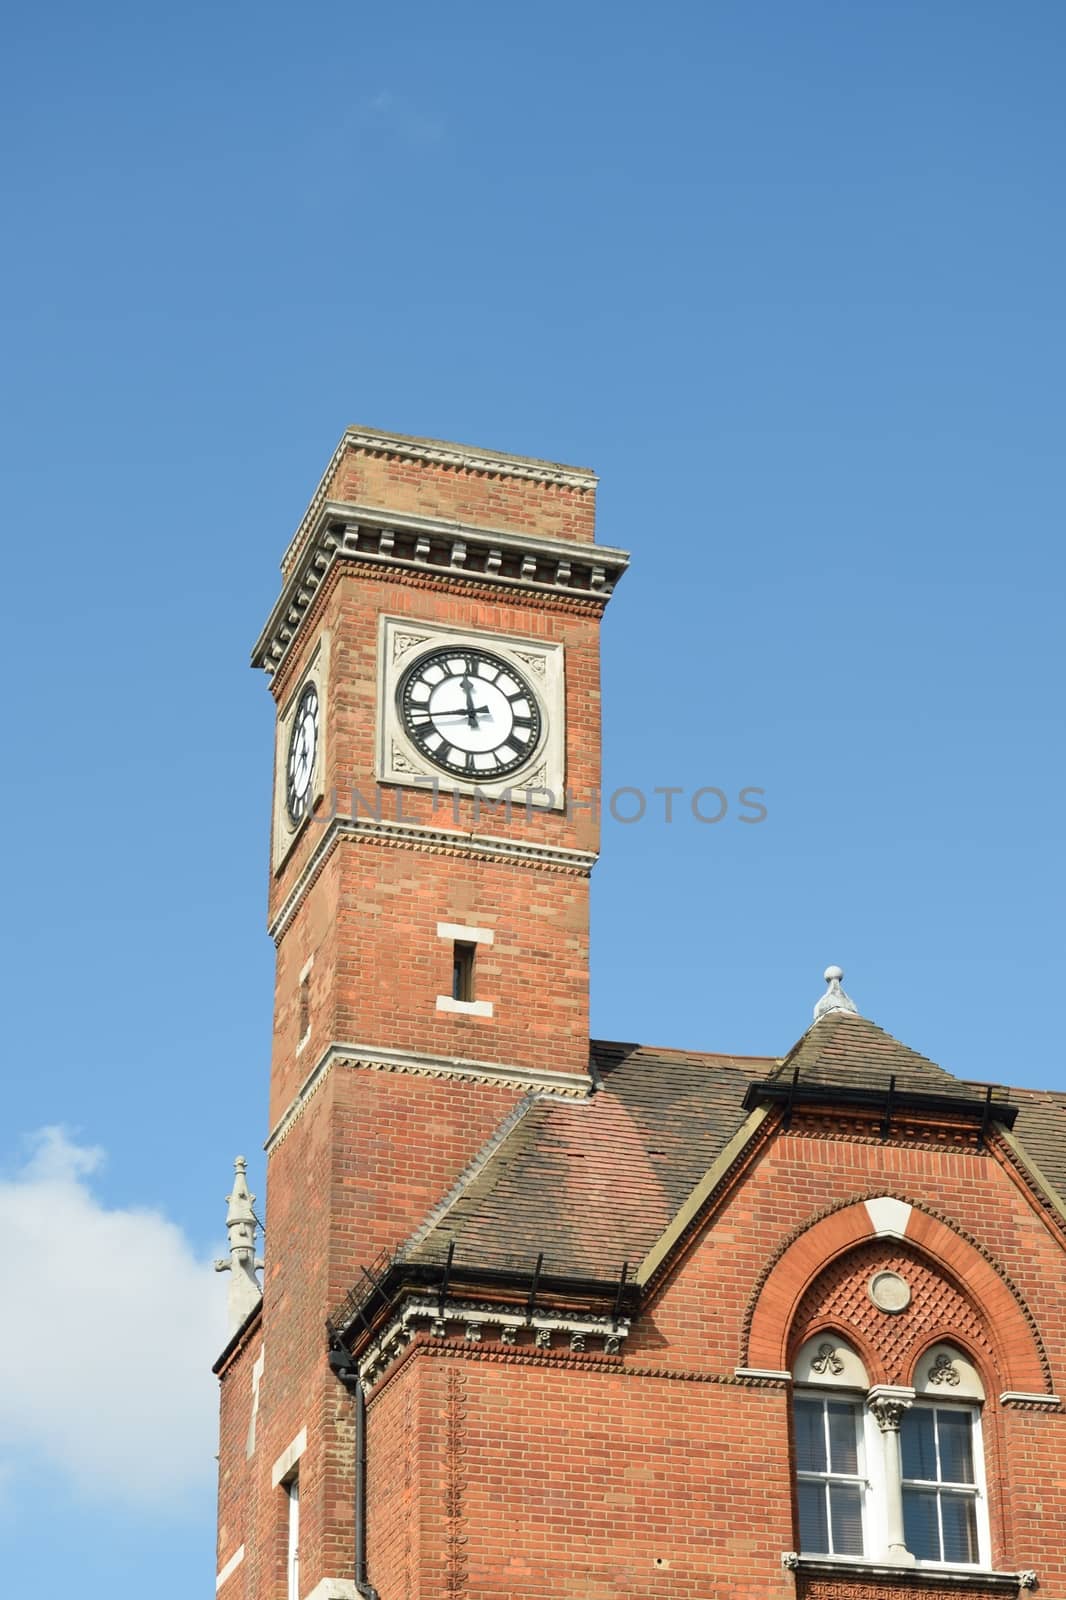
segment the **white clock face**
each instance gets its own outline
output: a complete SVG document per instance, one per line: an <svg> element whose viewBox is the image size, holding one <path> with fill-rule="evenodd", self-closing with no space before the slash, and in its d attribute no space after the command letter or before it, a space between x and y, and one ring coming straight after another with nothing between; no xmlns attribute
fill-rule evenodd
<svg viewBox="0 0 1066 1600"><path fill-rule="evenodd" d="M442 770L472 780L497 780L518 770L534 756L543 733L543 719L536 695L520 673L511 664L483 649L463 646L435 650L416 661L403 676L398 688L398 707L404 730L421 753Z"/></svg>
<svg viewBox="0 0 1066 1600"><path fill-rule="evenodd" d="M286 771L286 798L289 815L293 823L298 823L309 811L312 799L312 780L318 743L319 698L316 685L309 681L302 690L293 722L288 751Z"/></svg>

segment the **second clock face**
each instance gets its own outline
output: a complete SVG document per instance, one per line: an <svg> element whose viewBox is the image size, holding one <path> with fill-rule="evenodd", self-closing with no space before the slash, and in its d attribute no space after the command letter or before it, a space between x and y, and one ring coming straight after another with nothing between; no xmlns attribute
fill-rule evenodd
<svg viewBox="0 0 1066 1600"><path fill-rule="evenodd" d="M312 781L318 744L319 701L316 684L310 680L302 690L292 725L286 764L286 799L289 815L293 823L300 822L309 809L312 798Z"/></svg>
<svg viewBox="0 0 1066 1600"><path fill-rule="evenodd" d="M422 754L442 770L472 780L497 780L518 770L530 760L540 743L543 725L539 704L533 690L514 666L484 649L465 647L439 649L421 657L405 673L398 687L398 707L404 731Z"/></svg>

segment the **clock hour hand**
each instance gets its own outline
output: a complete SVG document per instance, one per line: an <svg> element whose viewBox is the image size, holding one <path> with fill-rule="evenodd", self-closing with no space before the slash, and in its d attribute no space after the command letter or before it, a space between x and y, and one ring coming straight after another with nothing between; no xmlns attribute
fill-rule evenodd
<svg viewBox="0 0 1066 1600"><path fill-rule="evenodd" d="M470 726L476 729L478 712L475 708L473 702L474 696L473 685L468 674L464 674L460 681L460 685L466 698L466 715Z"/></svg>

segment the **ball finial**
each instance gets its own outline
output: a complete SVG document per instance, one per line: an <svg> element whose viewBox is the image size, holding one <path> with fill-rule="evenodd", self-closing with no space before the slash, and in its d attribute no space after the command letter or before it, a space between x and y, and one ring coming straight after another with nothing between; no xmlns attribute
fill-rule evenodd
<svg viewBox="0 0 1066 1600"><path fill-rule="evenodd" d="M827 986L826 992L821 996L814 1009L814 1021L818 1021L823 1017L833 1012L840 1012L857 1015L857 1008L852 1000L843 990L841 986L843 971L839 965L829 965L823 973Z"/></svg>

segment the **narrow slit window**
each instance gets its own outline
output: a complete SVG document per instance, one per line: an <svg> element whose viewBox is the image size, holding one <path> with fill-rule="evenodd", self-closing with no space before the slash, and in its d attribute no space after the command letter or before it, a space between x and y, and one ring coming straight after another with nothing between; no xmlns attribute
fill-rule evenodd
<svg viewBox="0 0 1066 1600"><path fill-rule="evenodd" d="M310 1031L311 1024L310 1005L310 974L305 974L300 983L298 997L298 1041L302 1043L307 1037Z"/></svg>
<svg viewBox="0 0 1066 1600"><path fill-rule="evenodd" d="M455 941L453 949L452 999L461 1002L472 1002L474 998L474 969L476 944L467 942Z"/></svg>

